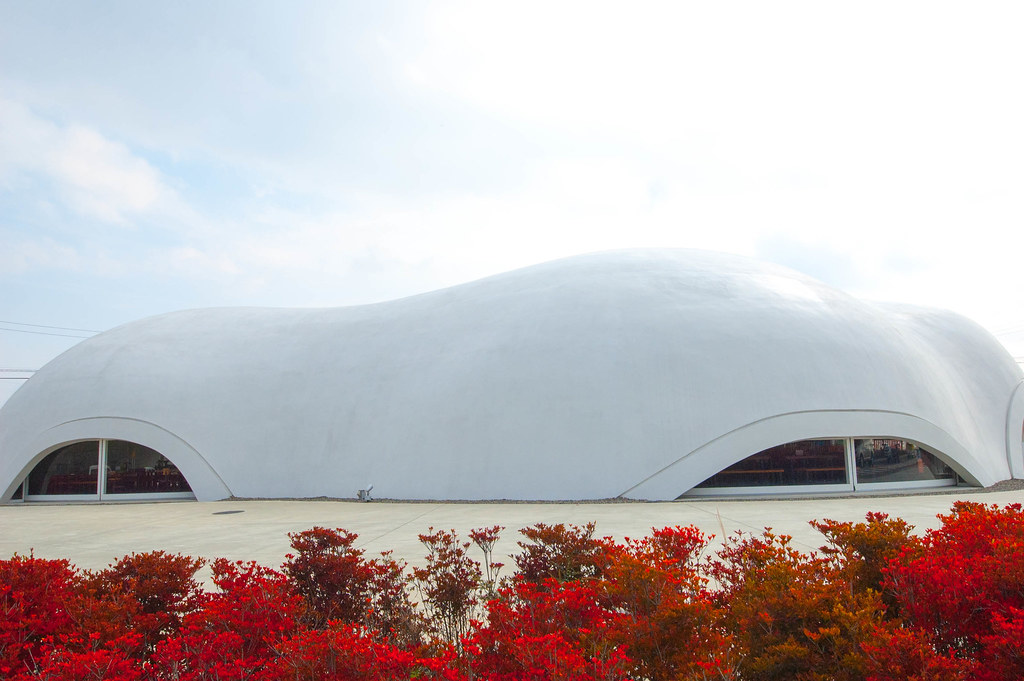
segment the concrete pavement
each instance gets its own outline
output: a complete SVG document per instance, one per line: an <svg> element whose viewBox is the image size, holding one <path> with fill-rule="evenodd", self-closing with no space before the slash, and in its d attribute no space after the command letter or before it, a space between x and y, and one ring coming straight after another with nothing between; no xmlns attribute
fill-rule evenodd
<svg viewBox="0 0 1024 681"><path fill-rule="evenodd" d="M971 489L951 489L942 493L787 500L740 500L706 499L673 502L569 503L492 503L305 501L243 501L106 504L11 504L0 506L0 559L33 550L38 557L67 558L81 568L99 569L127 553L160 549L208 558L223 557L234 560L255 560L270 567L279 567L289 549L287 534L316 526L341 527L359 534L358 544L370 558L387 549L412 564L422 564L424 552L416 537L430 528L457 530L464 538L472 528L497 525L506 527L495 549L495 556L517 552L518 529L538 522L583 524L596 521L598 535L641 537L653 527L691 524L715 536L736 531L759 532L766 526L793 536L797 549L812 550L822 545L822 536L807 524L811 519L862 520L868 511L881 511L904 519L921 530L938 525L936 514L947 512L957 498L997 504L1024 503L1024 490L982 493ZM475 546L470 554L479 560Z"/></svg>

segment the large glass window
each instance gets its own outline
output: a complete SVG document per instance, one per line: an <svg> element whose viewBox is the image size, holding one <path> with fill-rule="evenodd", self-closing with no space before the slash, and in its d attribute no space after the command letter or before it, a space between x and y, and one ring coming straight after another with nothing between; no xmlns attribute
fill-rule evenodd
<svg viewBox="0 0 1024 681"><path fill-rule="evenodd" d="M874 438L854 439L857 475L858 484L925 481L934 480L949 480L952 484L955 480L954 471L934 454L923 448L899 439Z"/></svg>
<svg viewBox="0 0 1024 681"><path fill-rule="evenodd" d="M107 442L106 494L187 492L191 490L184 477L176 467L159 452L131 442L112 440Z"/></svg>
<svg viewBox="0 0 1024 681"><path fill-rule="evenodd" d="M89 441L75 443L65 446L47 455L33 470L29 476L28 495L94 495L98 494L99 450L97 441Z"/></svg>
<svg viewBox="0 0 1024 681"><path fill-rule="evenodd" d="M755 454L723 470L701 483L698 488L785 486L836 484L844 484L848 482L845 458L845 439L824 439L798 441L774 447Z"/></svg>
<svg viewBox="0 0 1024 681"><path fill-rule="evenodd" d="M832 485L829 491L931 487L957 484L958 478L950 466L936 454L916 444L897 438L874 437L805 440L784 444L757 453L717 473L696 486L696 490L707 490L707 494L729 493L721 490L777 487L781 488Z"/></svg>
<svg viewBox="0 0 1024 681"><path fill-rule="evenodd" d="M160 495L164 498L187 498L191 496L191 489L181 472L165 457L157 451L135 443L117 440L91 440L67 445L47 455L28 475L27 498L72 495L89 495L100 499L131 495ZM19 498L17 491L13 498Z"/></svg>

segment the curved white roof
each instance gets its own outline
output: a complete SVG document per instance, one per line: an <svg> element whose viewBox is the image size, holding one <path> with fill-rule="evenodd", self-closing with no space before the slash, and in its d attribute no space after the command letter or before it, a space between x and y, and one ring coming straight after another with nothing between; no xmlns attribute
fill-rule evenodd
<svg viewBox="0 0 1024 681"><path fill-rule="evenodd" d="M1021 473L1021 371L997 340L974 323L946 311L865 303L791 270L740 257L696 251L641 250L595 254L560 260L413 297L373 305L326 309L204 309L171 313L127 324L84 341L40 369L0 410L0 487L6 499L39 458L63 443L85 438L127 439L158 449L179 466L201 500L225 497L349 497L372 482L375 495L392 498L494 499L674 498L725 467L769 446L812 437L889 436L915 441L942 455L967 480L984 485Z"/></svg>

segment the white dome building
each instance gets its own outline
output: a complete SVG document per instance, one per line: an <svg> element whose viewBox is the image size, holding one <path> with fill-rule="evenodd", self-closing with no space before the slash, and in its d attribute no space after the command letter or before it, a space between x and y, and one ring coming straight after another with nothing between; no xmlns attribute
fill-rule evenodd
<svg viewBox="0 0 1024 681"><path fill-rule="evenodd" d="M684 494L821 493L952 484L987 485L1024 474L1021 445L1024 404L1021 369L990 334L965 318L940 310L866 303L790 270L744 258L707 252L642 250L595 254L556 261L393 302L334 309L203 309L166 314L121 326L82 342L43 367L0 409L0 499L128 499L194 495L196 499L351 497L371 483L377 496L399 499L674 499Z"/></svg>

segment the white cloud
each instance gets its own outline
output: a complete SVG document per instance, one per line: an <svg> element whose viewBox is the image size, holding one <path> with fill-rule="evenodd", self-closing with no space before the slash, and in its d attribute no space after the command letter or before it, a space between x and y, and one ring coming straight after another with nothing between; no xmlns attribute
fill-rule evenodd
<svg viewBox="0 0 1024 681"><path fill-rule="evenodd" d="M47 168L61 183L71 203L82 213L110 222L124 222L127 215L146 212L173 193L163 184L158 172L144 160L134 155L124 146L110 141L94 131L78 126L71 126L62 131L61 138L52 152Z"/></svg>
<svg viewBox="0 0 1024 681"><path fill-rule="evenodd" d="M407 72L419 83L472 102L501 117L532 120L573 130L595 129L661 144L685 139L696 133L730 131L717 141L745 157L763 152L777 161L796 136L827 143L852 138L854 147L899 129L919 140L943 141L944 122L959 119L970 122L980 108L993 120L1008 121L1021 97L999 74L1013 70L1011 58L1021 54L1016 37L1024 11L1012 3L991 3L983 8L929 3L859 3L856 8L812 2L741 2L722 5L654 1L632 6L602 2L524 2L500 5L467 1L435 4L426 18L424 39L406 54ZM801 144L797 153L815 153Z"/></svg>
<svg viewBox="0 0 1024 681"><path fill-rule="evenodd" d="M55 186L57 195L74 211L86 217L99 219L109 223L125 223L129 217L151 211L159 207L166 208L178 202L175 193L164 181L159 171L124 145L106 138L97 131L75 124L64 126L48 121L15 102L0 100L0 178L11 184L21 174L38 175Z"/></svg>

